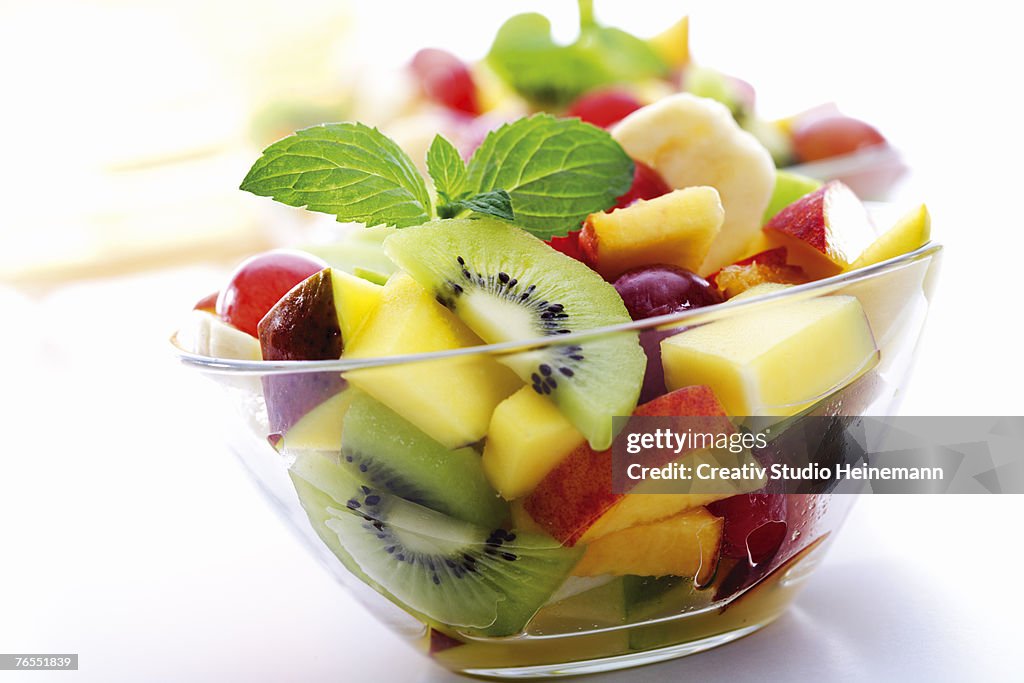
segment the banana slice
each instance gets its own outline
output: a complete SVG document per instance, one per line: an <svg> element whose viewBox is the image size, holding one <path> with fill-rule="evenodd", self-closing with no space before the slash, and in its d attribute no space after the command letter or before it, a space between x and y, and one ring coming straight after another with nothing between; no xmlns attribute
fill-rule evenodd
<svg viewBox="0 0 1024 683"><path fill-rule="evenodd" d="M725 212L724 223L698 272L705 276L739 259L743 254L744 248L757 234L761 227L761 217L771 198L775 180L775 168L770 154L752 135L741 129L725 106L715 101L682 93L662 99L629 115L613 129L612 135L632 157L655 168L669 185L676 189L707 184L718 189Z"/></svg>
<svg viewBox="0 0 1024 683"><path fill-rule="evenodd" d="M244 360L262 360L259 340L225 323L215 315L201 310L192 310L188 321L179 332L178 343L181 347L196 354L214 358Z"/></svg>

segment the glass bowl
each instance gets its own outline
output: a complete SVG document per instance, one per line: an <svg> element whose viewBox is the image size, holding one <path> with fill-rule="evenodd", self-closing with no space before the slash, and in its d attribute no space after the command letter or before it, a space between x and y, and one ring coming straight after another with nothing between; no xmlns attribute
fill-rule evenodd
<svg viewBox="0 0 1024 683"><path fill-rule="evenodd" d="M838 340L826 337L817 350L798 346L812 339L801 337L786 363L821 380L813 394L759 408L757 415L849 417L892 414L900 400L926 316L942 247L930 245L859 271L711 307L585 332L439 353L357 360L270 362L227 360L194 355L173 338L181 361L222 389L230 445L272 504L332 574L355 593L366 609L440 664L457 672L492 677L536 677L608 671L683 656L726 643L765 627L786 609L834 539L855 497L821 488L783 494L769 488L742 491L731 500L776 511L754 531L775 541L755 553L752 531L738 553L722 541L690 570L664 575L630 573L644 569L579 570L595 547L617 533L631 534L641 524L588 541L586 534L569 550L541 532L525 504L479 499L477 483L468 476L431 473L438 446L408 438L408 428L380 415L351 422L362 388L388 386L393 390L450 396L446 387L480 363L509 363L540 350L569 353L603 338L627 336L660 340L678 333L721 325L758 325L765 314L835 297L856 298L869 324L874 347L866 364L837 374L827 352ZM604 554L649 558L656 552L635 543L604 544ZM692 532L660 527L660 548L681 548L693 540ZM381 453L411 447L407 467L389 469ZM455 452L469 464L483 448L477 442ZM709 512L693 502L675 506L684 514ZM438 415L414 416L424 430ZM649 514L643 523L662 524Z"/></svg>

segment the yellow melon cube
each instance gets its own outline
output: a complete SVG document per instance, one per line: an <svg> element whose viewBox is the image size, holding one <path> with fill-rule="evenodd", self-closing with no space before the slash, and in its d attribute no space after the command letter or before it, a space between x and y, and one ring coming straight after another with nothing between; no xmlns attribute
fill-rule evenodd
<svg viewBox="0 0 1024 683"><path fill-rule="evenodd" d="M494 407L523 385L512 371L486 356L467 356L355 370L345 374L346 379L395 411L433 438L449 448L455 448L478 441L486 434ZM482 344L481 340L453 314L434 300L433 296L406 274L398 273L390 278L382 290L380 303L364 323L353 341L344 348L343 359L364 359L443 351Z"/></svg>
<svg viewBox="0 0 1024 683"><path fill-rule="evenodd" d="M858 300L849 296L830 296L790 303L766 304L764 309L723 319L684 331L663 341L661 347L666 380L669 389L698 384L710 386L729 414L734 416L793 415L808 407L824 396L849 384L877 363L878 353L872 332Z"/></svg>
<svg viewBox="0 0 1024 683"><path fill-rule="evenodd" d="M895 225L879 237L865 249L857 259L847 270L854 270L878 263L914 250L926 244L930 238L930 215L925 205L921 205L898 220Z"/></svg>
<svg viewBox="0 0 1024 683"><path fill-rule="evenodd" d="M591 264L606 278L613 278L631 268L658 263L674 265L695 271L700 267L721 227L724 219L724 210L717 190L711 187L697 186L677 190L650 200L640 200L628 207L589 215L580 236L580 245Z"/></svg>
<svg viewBox="0 0 1024 683"><path fill-rule="evenodd" d="M572 572L579 576L594 576L604 574L654 576L674 575L693 578L696 585L704 585L712 579L719 560L725 520L711 514L706 508L700 507L662 521L633 526L608 535L588 545L584 555Z"/></svg>
<svg viewBox="0 0 1024 683"><path fill-rule="evenodd" d="M339 452L341 448L342 425L348 408L357 392L350 390L344 390L328 399L308 412L284 434L282 447L284 451L314 450Z"/></svg>
<svg viewBox="0 0 1024 683"><path fill-rule="evenodd" d="M529 387L525 386L497 406L493 412L482 459L484 470L491 484L504 498L511 500L528 494L567 455L584 441L583 435L569 422L552 402Z"/></svg>
<svg viewBox="0 0 1024 683"><path fill-rule="evenodd" d="M334 302L338 312L338 317L343 343L347 344L354 340L356 333L380 302L383 290L382 286L338 269L332 269L331 278Z"/></svg>

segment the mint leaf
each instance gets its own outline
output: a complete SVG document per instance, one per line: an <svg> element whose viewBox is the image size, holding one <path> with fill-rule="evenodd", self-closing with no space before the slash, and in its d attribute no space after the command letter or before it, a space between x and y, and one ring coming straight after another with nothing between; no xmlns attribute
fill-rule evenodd
<svg viewBox="0 0 1024 683"><path fill-rule="evenodd" d="M509 221L515 220L515 215L512 206L510 195L504 190L496 190L482 193L457 201L453 206L466 209L478 213L489 215Z"/></svg>
<svg viewBox="0 0 1024 683"><path fill-rule="evenodd" d="M469 162L466 191L477 194L501 189L508 193L517 224L543 239L564 234L577 227L586 215L609 208L632 184L634 165L631 159L606 131L574 119L559 119L547 114L537 114L503 126L489 134Z"/></svg>
<svg viewBox="0 0 1024 683"><path fill-rule="evenodd" d="M667 75L668 65L647 42L620 30L596 24L586 11L586 7L581 7L581 34L571 45L559 45L552 39L550 22L542 14L530 13L513 16L499 29L486 59L499 76L522 96L541 107L564 107L584 93L599 87Z"/></svg>
<svg viewBox="0 0 1024 683"><path fill-rule="evenodd" d="M393 141L375 129L359 123L338 123L316 126L302 130L271 145L253 165L240 187L259 196L268 196L284 204L335 215L342 222L358 222L370 226L382 224L400 227L422 224L431 218L432 205L424 180L407 154Z"/></svg>
<svg viewBox="0 0 1024 683"><path fill-rule="evenodd" d="M429 174L433 181L438 195L446 203L456 199L462 191L467 175L465 164L458 151L450 141L438 133L433 140L428 151L426 160Z"/></svg>

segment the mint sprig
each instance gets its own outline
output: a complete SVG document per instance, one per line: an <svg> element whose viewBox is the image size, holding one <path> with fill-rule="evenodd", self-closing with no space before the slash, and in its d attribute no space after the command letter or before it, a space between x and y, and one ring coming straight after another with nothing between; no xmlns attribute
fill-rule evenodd
<svg viewBox="0 0 1024 683"><path fill-rule="evenodd" d="M432 206L426 184L408 155L393 141L375 129L359 123L336 123L316 126L302 130L273 144L264 151L241 184L241 189L293 206L335 215L339 221L403 227L421 224L432 217Z"/></svg>
<svg viewBox="0 0 1024 683"><path fill-rule="evenodd" d="M427 154L427 168L437 192L436 215L443 219L477 212L512 221L544 240L576 228L588 214L606 209L632 185L633 161L607 132L577 119L558 119L544 113L510 123L489 134L466 165L453 144L437 135ZM287 204L335 215L338 220L401 227L421 224L433 217L435 209L422 176L398 145L375 129L356 123L339 123L308 128L269 146L247 175L240 188Z"/></svg>
<svg viewBox="0 0 1024 683"><path fill-rule="evenodd" d="M531 13L516 15L507 20L498 31L487 56L488 63L504 81L526 99L541 107L564 107L587 91L604 86L667 75L669 67L661 57L647 42L621 30L600 25L593 17L592 4L589 0L580 0L580 34L576 41L568 45L560 45L552 38L550 21L541 14Z"/></svg>
<svg viewBox="0 0 1024 683"><path fill-rule="evenodd" d="M543 239L565 234L576 227L589 214L606 209L632 185L634 162L606 131L574 119L561 119L545 114L537 114L503 126L489 134L470 160L466 188L475 194L503 188L510 196L517 224Z"/></svg>

